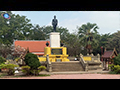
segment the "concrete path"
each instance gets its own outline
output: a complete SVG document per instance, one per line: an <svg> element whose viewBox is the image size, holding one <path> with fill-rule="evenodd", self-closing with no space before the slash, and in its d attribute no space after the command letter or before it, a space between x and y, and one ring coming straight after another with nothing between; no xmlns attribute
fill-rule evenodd
<svg viewBox="0 0 120 90"><path fill-rule="evenodd" d="M63 75L65 74L59 75L61 74L57 75L53 75L40 77L36 76L38 77L30 76L32 77L20 77L6 78L0 78L1 79L120 79L120 75L110 74L71 74Z"/></svg>
<svg viewBox="0 0 120 90"><path fill-rule="evenodd" d="M62 72L51 72L43 71L39 73L42 74L50 74L50 76L37 76L35 77L36 76L23 77L25 76L21 77L8 77L2 78L4 77L0 78L1 79L120 79L120 74L106 74L110 71L102 71L96 70L98 71L91 70L93 71L87 71L89 72L83 71L76 71ZM22 73L21 74L22 76Z"/></svg>

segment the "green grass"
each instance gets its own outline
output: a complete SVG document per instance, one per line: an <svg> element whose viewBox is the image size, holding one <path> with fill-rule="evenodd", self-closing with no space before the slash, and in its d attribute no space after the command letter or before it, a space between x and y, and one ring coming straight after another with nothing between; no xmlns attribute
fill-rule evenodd
<svg viewBox="0 0 120 90"><path fill-rule="evenodd" d="M116 73L115 71L110 71L109 74L120 74L120 73Z"/></svg>
<svg viewBox="0 0 120 90"><path fill-rule="evenodd" d="M1 75L0 73L0 77L8 76L7 75L7 73L2 73Z"/></svg>
<svg viewBox="0 0 120 90"><path fill-rule="evenodd" d="M37 76L50 76L50 74L40 74Z"/></svg>
<svg viewBox="0 0 120 90"><path fill-rule="evenodd" d="M23 75L19 76L11 76L14 77L32 77L30 76L38 77L49 76L51 75L48 74L41 74L37 76L31 75L27 76Z"/></svg>
<svg viewBox="0 0 120 90"><path fill-rule="evenodd" d="M32 75L28 76L23 75L19 76L20 75L14 76L13 75L11 76L8 77L14 77L12 78L17 77L31 77L29 76L39 77L50 76L49 74L40 74L37 76ZM8 76L7 73L1 73L0 75L0 79L1 78Z"/></svg>

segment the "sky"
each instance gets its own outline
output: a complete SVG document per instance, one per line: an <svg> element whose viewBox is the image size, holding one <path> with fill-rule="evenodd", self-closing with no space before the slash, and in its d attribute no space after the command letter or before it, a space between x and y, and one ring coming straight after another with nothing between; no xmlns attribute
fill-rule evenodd
<svg viewBox="0 0 120 90"><path fill-rule="evenodd" d="M120 31L120 12L118 11L12 11L12 13L17 14L21 15L20 16L24 15L24 16L32 21L29 22L33 24L33 25L38 24L41 26L52 26L52 19L54 18L54 14L58 20L58 26L61 27L66 28L68 29L70 33L72 33L76 31L77 31L77 26L79 27L83 25L81 24L87 24L88 22L92 23L96 23L99 28L98 31L101 34L105 34L109 33L111 34L117 32L119 29Z"/></svg>

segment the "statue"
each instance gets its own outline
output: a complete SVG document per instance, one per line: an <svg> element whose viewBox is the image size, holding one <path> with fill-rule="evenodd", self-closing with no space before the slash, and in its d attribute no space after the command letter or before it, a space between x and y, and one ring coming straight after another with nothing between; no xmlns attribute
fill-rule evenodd
<svg viewBox="0 0 120 90"><path fill-rule="evenodd" d="M56 27L58 23L58 19L57 21L56 16L54 16L54 19L52 21L53 28L53 32L56 32Z"/></svg>

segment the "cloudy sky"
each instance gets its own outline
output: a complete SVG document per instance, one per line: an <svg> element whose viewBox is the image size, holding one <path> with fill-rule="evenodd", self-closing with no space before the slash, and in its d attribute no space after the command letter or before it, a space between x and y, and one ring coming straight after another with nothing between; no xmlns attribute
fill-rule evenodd
<svg viewBox="0 0 120 90"><path fill-rule="evenodd" d="M79 28L82 24L86 24L88 22L92 23L96 23L97 24L99 28L98 31L100 34L111 33L111 34L118 31L119 29L120 31L120 12L118 11L11 11L15 14L17 14L27 16L27 18L31 20L31 22L34 26L34 24L39 24L41 26L45 26L43 25L47 26L52 25L51 23L54 16L55 15L58 20L58 24L59 28L61 26L70 30L68 31L71 32L71 33L77 30L77 25Z"/></svg>

